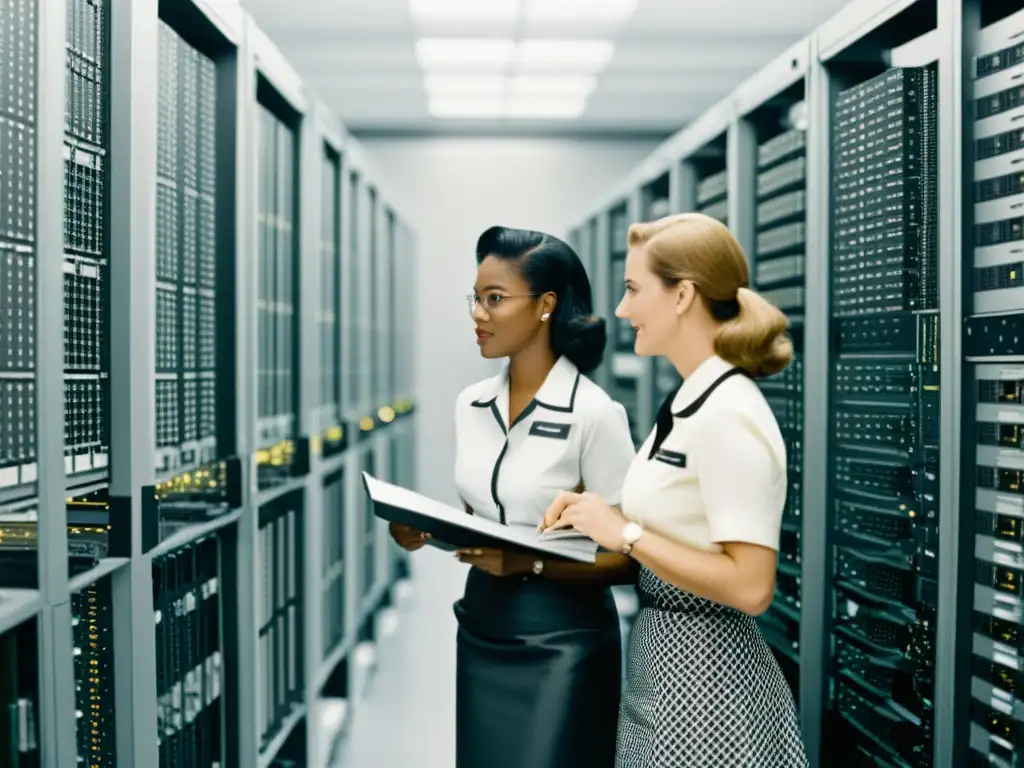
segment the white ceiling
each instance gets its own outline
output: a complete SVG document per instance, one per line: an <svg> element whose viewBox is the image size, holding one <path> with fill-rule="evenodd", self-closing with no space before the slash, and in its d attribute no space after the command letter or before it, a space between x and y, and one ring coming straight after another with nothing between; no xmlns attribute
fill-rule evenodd
<svg viewBox="0 0 1024 768"><path fill-rule="evenodd" d="M243 5L317 94L353 132L440 132L464 130L568 130L576 132L667 133L677 130L845 5L848 0L242 0ZM508 40L504 47L491 43L475 65L433 65L434 71L426 73L417 57L417 41L430 38L479 38ZM537 40L608 40L614 46L607 64L602 65L602 50L581 50L567 61L528 62L522 59ZM577 9L603 7L611 12L636 5L629 18L584 20ZM447 18L431 21L413 18L411 4L433 5L448 5ZM540 119L509 114L516 111L535 115L553 103L565 114ZM596 85L577 98L562 89L584 87L589 74L596 76ZM428 99L427 85L450 89L446 98ZM520 93L519 99L490 92L496 79L499 85ZM446 107L457 110L459 116L430 114ZM547 19L532 17L529 7L547 11ZM466 117L466 99L481 115ZM556 96L528 95L525 91L538 88ZM512 57L500 70L496 56ZM530 80L509 79L516 74L531 75ZM538 81L558 74L563 80Z"/></svg>

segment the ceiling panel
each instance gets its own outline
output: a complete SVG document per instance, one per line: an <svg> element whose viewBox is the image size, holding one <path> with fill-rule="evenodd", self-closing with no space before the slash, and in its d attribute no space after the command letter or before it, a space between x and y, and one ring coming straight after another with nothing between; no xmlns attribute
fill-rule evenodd
<svg viewBox="0 0 1024 768"><path fill-rule="evenodd" d="M528 132L546 124L555 131L636 131L669 133L680 128L845 5L847 0L726 0L683 4L676 0L286 0L242 0L244 6L321 99L354 131L514 130L518 125ZM433 74L478 74L489 71L501 74L499 91L481 92L480 77L470 89L471 78L428 78L417 57L417 39L428 38L467 39L505 38L510 48L499 64L453 65L450 50L441 46L448 63ZM540 87L540 76L583 74L594 71L597 85L577 95L563 94L564 103L576 100L585 105L579 117L544 120L508 117L513 102L530 114L549 100L554 84L543 86L528 104L510 95L515 75L529 72ZM448 103L505 104L505 117L455 118L431 116L427 86L443 83ZM609 59L556 56L563 47L539 53L541 63L521 60L531 45L544 49L552 40L609 41ZM630 18L585 20L577 9L636 3ZM442 1L455 11L430 21L414 17L409 4L424 6ZM533 2L545 11L545 19L531 19L523 9ZM485 19L504 4L509 10L504 19Z"/></svg>

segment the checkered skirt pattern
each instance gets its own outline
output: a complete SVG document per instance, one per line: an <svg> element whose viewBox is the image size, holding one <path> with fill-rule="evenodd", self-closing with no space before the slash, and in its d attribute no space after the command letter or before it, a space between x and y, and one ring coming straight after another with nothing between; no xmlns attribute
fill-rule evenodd
<svg viewBox="0 0 1024 768"><path fill-rule="evenodd" d="M620 705L616 768L804 768L808 766L792 694L777 663L751 616L683 591L663 581L646 568L641 568L639 583L641 606L630 637L627 661L627 686Z"/></svg>

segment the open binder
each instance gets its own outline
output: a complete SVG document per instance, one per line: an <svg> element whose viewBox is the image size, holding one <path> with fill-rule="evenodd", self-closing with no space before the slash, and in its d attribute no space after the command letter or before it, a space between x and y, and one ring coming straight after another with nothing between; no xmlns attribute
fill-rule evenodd
<svg viewBox="0 0 1024 768"><path fill-rule="evenodd" d="M595 563L598 545L589 538L573 532L539 533L531 526L502 524L476 516L413 491L382 481L363 471L362 476L367 493L374 506L374 515L388 521L406 525L432 535L430 544L446 550L480 547L505 548L515 546L546 555L586 563Z"/></svg>

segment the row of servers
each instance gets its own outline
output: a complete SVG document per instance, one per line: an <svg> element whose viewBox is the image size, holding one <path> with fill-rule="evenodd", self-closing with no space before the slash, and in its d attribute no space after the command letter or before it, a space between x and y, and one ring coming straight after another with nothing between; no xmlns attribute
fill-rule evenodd
<svg viewBox="0 0 1024 768"><path fill-rule="evenodd" d="M833 371L829 421L833 426L829 497L834 543L832 658L832 707L846 740L869 760L875 757L912 766L932 764L936 599L940 432L939 405L939 320L937 312L937 108L935 67L894 68L838 93L833 114L831 293Z"/></svg>
<svg viewBox="0 0 1024 768"><path fill-rule="evenodd" d="M963 481L974 508L961 510L972 518L974 538L969 544L972 588L967 595L971 639L963 651L964 664L969 667L969 740L971 765L1015 765L1024 757L1024 725L1020 677L1024 615L1020 583L1024 567L1024 501L1020 477L1024 467L1024 443L1018 438L1024 423L1022 404L1024 376L1020 331L1024 326L1024 295L1020 287L1021 271L1020 242L1024 237L1024 221L1017 210L1024 194L1021 174L1015 169L1024 155L1024 136L1015 126L1024 114L1017 81L1024 69L1024 51L1017 41L1024 30L1024 20L1019 13L982 31L974 60L974 79L966 85L973 110L973 175L963 181L972 192L974 236L973 252L965 247L963 257L968 276L963 351L968 364L964 379L964 429L975 453L970 459L974 477Z"/></svg>
<svg viewBox="0 0 1024 768"><path fill-rule="evenodd" d="M323 735L317 707L335 701L357 710L381 612L390 605L407 563L365 501L361 471L413 488L416 479L410 336L415 299L404 275L414 270L414 234L363 149L309 92L262 32L242 10L209 12L191 3L119 4L104 0L0 0L0 131L0 409L0 765L21 768L134 765L178 767L326 765L334 733ZM139 39L116 40L114 29L131 30ZM150 62L133 59L136 49L155 52Z"/></svg>
<svg viewBox="0 0 1024 768"><path fill-rule="evenodd" d="M756 115L755 133L757 138L754 248L751 258L753 287L787 315L794 354L793 362L784 372L760 381L761 388L776 417L787 448L788 492L783 516L777 572L775 601L760 619L761 630L772 649L797 699L799 694L800 626L802 595L802 492L804 409L802 371L806 241L806 127L803 117L803 83L796 85L791 102L784 110L770 109Z"/></svg>
<svg viewBox="0 0 1024 768"><path fill-rule="evenodd" d="M1020 689L1024 507L1021 502L1024 346L1022 177L1014 168L1024 159L1019 78L1024 70L1024 4L985 0L856 3L774 61L648 158L569 233L592 267L598 295L618 292L620 236L634 220L651 220L673 212L700 210L728 224L748 255L752 286L787 315L795 357L787 371L759 382L787 442L789 491L782 521L774 604L757 620L796 698L812 765L903 768L1019 765L1024 758L1024 730ZM636 395L625 401L632 422L648 428L656 408L679 384L661 362L634 357ZM961 49L970 55L972 77L957 80ZM593 235L611 232L610 248ZM606 386L614 371L597 371Z"/></svg>

